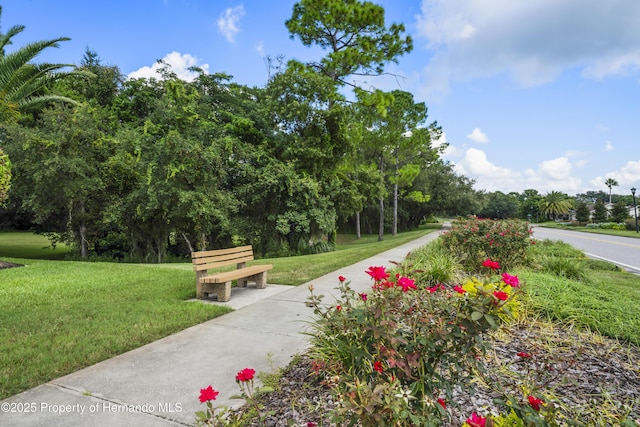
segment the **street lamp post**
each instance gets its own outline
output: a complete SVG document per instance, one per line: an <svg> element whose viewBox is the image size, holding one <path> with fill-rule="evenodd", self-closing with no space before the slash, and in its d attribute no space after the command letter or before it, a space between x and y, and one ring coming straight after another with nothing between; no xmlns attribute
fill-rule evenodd
<svg viewBox="0 0 640 427"><path fill-rule="evenodd" d="M636 201L635 197L636 189L634 186L631 190L633 198L634 212L635 221L635 225L636 233L640 232L639 231L638 226L638 219L637 210Z"/></svg>

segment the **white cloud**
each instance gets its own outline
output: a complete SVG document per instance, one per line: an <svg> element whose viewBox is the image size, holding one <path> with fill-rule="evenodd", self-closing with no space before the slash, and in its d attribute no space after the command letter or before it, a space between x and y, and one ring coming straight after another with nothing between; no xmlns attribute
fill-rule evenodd
<svg viewBox="0 0 640 427"><path fill-rule="evenodd" d="M195 67L201 68L206 74L209 69L209 64L199 64L197 58L189 54L184 54L174 51L162 57L162 62L170 66L170 70L174 73L181 79L187 81L192 81L199 75L188 68ZM137 70L130 73L127 77L132 79L139 78L161 78L161 76L158 72L163 66L163 64L156 63L150 66L144 66Z"/></svg>
<svg viewBox="0 0 640 427"><path fill-rule="evenodd" d="M232 8L227 8L222 16L217 20L217 24L218 28L227 40L228 42L233 43L235 39L236 34L240 31L238 25L239 21L245 14L244 5L240 5Z"/></svg>
<svg viewBox="0 0 640 427"><path fill-rule="evenodd" d="M436 98L447 94L450 80L461 80L507 74L524 86L543 84L552 81L566 69L580 68L584 77L599 79L612 75L627 75L640 72L640 16L640 2L625 0L519 0L422 0L422 14L417 17L418 34L424 41L423 46L435 52L425 70L425 91Z"/></svg>
<svg viewBox="0 0 640 427"><path fill-rule="evenodd" d="M605 151L613 151L614 149L614 148L613 144L609 141L607 141L605 145Z"/></svg>
<svg viewBox="0 0 640 427"><path fill-rule="evenodd" d="M582 180L572 175L573 167L567 156L543 161L535 169L529 168L522 172L497 165L490 161L484 151L474 148L470 148L465 151L450 145L443 155L455 165L456 172L475 180L476 184L474 188L478 190L484 190L489 192L500 191L505 193L514 192L521 192L526 189L532 188L541 192L560 191L570 194L575 194L583 191L581 187Z"/></svg>
<svg viewBox="0 0 640 427"><path fill-rule="evenodd" d="M604 181L608 178L612 178L619 182L620 189L621 187L620 193L626 193L631 190L625 190L625 188L629 189L634 186L638 188L640 185L640 160L636 161L631 161L626 163L620 170L606 173L604 177L599 176L590 181L591 185L596 188L600 188L604 186Z"/></svg>
<svg viewBox="0 0 640 427"><path fill-rule="evenodd" d="M542 176L557 181L561 181L570 178L571 174L572 165L569 161L568 157L562 157L554 159L543 161L539 166L539 171Z"/></svg>
<svg viewBox="0 0 640 427"><path fill-rule="evenodd" d="M500 181L513 177L514 173L513 171L507 168L500 167L495 165L488 160L485 152L474 148L470 148L464 153L464 157L458 162L456 162L456 170L461 174L474 179L483 180L483 182Z"/></svg>
<svg viewBox="0 0 640 427"><path fill-rule="evenodd" d="M471 133L466 136L469 139L477 143L487 143L490 141L489 140L486 134L482 132L483 131L479 128L475 128Z"/></svg>

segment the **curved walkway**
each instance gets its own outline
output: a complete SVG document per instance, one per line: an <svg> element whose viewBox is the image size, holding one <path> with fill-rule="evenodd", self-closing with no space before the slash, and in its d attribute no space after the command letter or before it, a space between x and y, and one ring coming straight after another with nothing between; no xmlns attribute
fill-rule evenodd
<svg viewBox="0 0 640 427"><path fill-rule="evenodd" d="M194 424L195 412L204 408L198 399L200 389L211 385L220 393L215 403L219 405L238 406L243 401L228 399L239 392L235 379L236 373L245 368L253 368L258 372L270 372L288 365L293 355L303 352L308 345L307 337L302 333L313 315L312 310L304 305L308 295L308 284L313 284L317 295L324 294L327 302L335 293L339 275L348 279L354 291L363 292L370 288L371 280L364 272L371 266L390 265L390 261L401 261L411 251L435 239L440 233L433 232L421 238L339 270L297 287L271 285L262 290L251 289L244 295L240 292L234 293L229 304L237 310L113 358L49 382L0 402L0 425L5 426L185 426ZM258 292L262 293L263 299L254 299Z"/></svg>

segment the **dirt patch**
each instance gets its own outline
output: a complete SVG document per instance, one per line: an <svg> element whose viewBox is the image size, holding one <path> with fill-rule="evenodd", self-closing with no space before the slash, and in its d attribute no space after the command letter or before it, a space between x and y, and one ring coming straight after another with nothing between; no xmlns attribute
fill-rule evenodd
<svg viewBox="0 0 640 427"><path fill-rule="evenodd" d="M20 267L24 266L23 264L19 264L2 261L0 259L0 269L4 269L16 267Z"/></svg>

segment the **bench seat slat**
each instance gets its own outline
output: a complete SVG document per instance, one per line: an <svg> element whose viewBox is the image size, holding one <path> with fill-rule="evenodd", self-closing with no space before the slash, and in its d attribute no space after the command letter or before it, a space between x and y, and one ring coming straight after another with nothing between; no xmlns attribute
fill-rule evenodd
<svg viewBox="0 0 640 427"><path fill-rule="evenodd" d="M240 253L244 252L252 255L253 253L252 246L248 245L248 246L237 247L233 248L212 250L208 251L204 251L192 252L192 259L196 259L199 258L233 254Z"/></svg>
<svg viewBox="0 0 640 427"><path fill-rule="evenodd" d="M211 257L199 259L193 261L194 265L194 270L199 271L217 268L235 264L243 263L254 260L254 256L245 256L243 257L237 257L226 259L215 258Z"/></svg>
<svg viewBox="0 0 640 427"><path fill-rule="evenodd" d="M200 278L201 283L223 283L229 281L247 277L270 270L272 269L272 265L258 265L225 272L218 273Z"/></svg>

